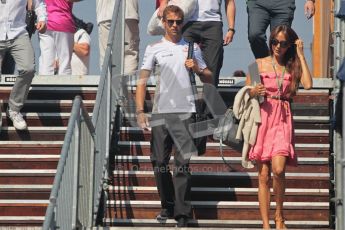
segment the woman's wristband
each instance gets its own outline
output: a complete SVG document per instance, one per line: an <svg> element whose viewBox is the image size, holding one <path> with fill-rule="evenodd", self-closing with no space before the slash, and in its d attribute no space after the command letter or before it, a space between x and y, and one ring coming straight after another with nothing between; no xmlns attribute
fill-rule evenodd
<svg viewBox="0 0 345 230"><path fill-rule="evenodd" d="M137 110L136 112L136 116L137 115L144 113L144 110L142 108L141 110Z"/></svg>

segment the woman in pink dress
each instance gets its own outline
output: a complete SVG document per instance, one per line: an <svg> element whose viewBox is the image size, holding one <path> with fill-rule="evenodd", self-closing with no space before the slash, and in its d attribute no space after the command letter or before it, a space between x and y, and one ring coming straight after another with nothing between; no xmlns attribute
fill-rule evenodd
<svg viewBox="0 0 345 230"><path fill-rule="evenodd" d="M257 60L262 84L257 84L250 92L250 97L260 96L264 96L264 101L260 105L261 123L259 127L255 145L251 146L249 153L249 158L256 163L258 171L258 195L260 211L264 229L269 229L270 191L270 187L271 171L273 174L273 187L276 205L275 217L276 229L285 229L283 210L283 203L285 191L285 172L286 164L297 166L297 157L294 148L294 142L293 119L290 106L290 98L295 95L300 82L305 89L310 89L312 86L312 78L304 56L303 47L303 42L291 28L284 25L275 27L271 32L269 43L270 51L270 56L263 58ZM250 84L250 79L248 76L246 84Z"/></svg>

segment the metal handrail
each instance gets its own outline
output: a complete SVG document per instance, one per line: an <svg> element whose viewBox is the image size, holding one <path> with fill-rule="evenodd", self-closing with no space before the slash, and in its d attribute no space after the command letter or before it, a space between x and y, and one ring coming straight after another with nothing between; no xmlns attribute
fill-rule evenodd
<svg viewBox="0 0 345 230"><path fill-rule="evenodd" d="M345 229L345 222L344 217L345 213L344 206L345 193L344 186L345 170L344 166L345 154L344 139L345 131L344 122L345 108L344 105L342 109L343 111L343 135L335 130L333 132L333 141L334 163L334 181L335 197L331 199L334 203L335 209L335 229ZM338 97L340 89L340 83L336 76L340 66L345 56L344 47L344 37L345 33L344 20L334 17L334 64L333 79L335 83L334 88L332 93L335 97L333 108L333 112L337 111L336 110L336 101L340 99ZM335 0L333 12L335 14L340 10L341 0ZM343 93L343 104L345 98Z"/></svg>
<svg viewBox="0 0 345 230"><path fill-rule="evenodd" d="M103 210L99 210L102 194L104 191L103 202L106 202L107 198L107 194L106 193L109 182L109 155L112 131L112 124L114 123L116 111L120 92L112 86L119 79L118 75L122 74L123 59L123 55L112 55L114 54L123 53L124 43L123 35L124 33L124 1L120 0L115 2L111 25L104 59L96 98L96 102L93 111L92 122L95 128L96 138L96 143L95 168L99 169L95 173L95 183L93 188L94 196L93 204L94 208L94 214L93 219L96 220L98 212ZM115 39L115 35L120 36ZM115 44L114 41L118 41Z"/></svg>
<svg viewBox="0 0 345 230"><path fill-rule="evenodd" d="M70 118L68 124L67 130L61 152L61 154L49 200L49 204L46 211L45 219L43 225L43 229L56 229L58 225L62 229L76 229L81 222L85 226L92 226L92 206L88 205L88 207L81 206L79 201L80 185L83 181L79 180L81 168L79 163L79 159L83 153L84 154L88 155L91 160L90 161L91 171L93 171L93 163L94 149L92 148L95 135L95 130L88 114L83 104L80 96L76 96L74 100ZM80 151L80 143L84 142L89 143L90 147L87 151L83 152ZM88 133L89 137L85 141L78 135L81 133ZM78 217L78 211L85 212L85 208L88 216L84 217ZM91 172L90 181L86 181L85 184L93 184L93 172ZM81 123L85 123L85 128L81 128ZM89 196L86 199L92 200ZM66 175L70 173L73 175Z"/></svg>
<svg viewBox="0 0 345 230"><path fill-rule="evenodd" d="M61 229L75 229L81 227L90 227L95 224L99 207L102 191L105 191L109 180L108 170L109 164L109 155L112 130L115 118L113 114L121 114L115 110L119 110L118 101L120 97L123 66L123 55L111 55L120 52L123 54L124 42L124 1L120 0L115 3L111 26L108 39L107 47L103 64L93 113L92 120L83 106L80 96L75 98L58 166L50 198L50 202L46 211L43 229L54 229L57 227ZM84 143L88 136L92 139L88 143ZM66 180L66 177L71 177L73 180ZM85 152L91 153L89 155L82 154ZM115 39L115 35L120 37Z"/></svg>

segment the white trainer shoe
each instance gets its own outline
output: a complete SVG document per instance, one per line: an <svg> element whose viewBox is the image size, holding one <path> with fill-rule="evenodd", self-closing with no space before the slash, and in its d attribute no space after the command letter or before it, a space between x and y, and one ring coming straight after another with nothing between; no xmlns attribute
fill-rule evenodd
<svg viewBox="0 0 345 230"><path fill-rule="evenodd" d="M19 130L23 130L27 129L27 125L21 113L16 111L13 111L9 109L8 108L6 112L8 117L12 120L13 124L14 127Z"/></svg>

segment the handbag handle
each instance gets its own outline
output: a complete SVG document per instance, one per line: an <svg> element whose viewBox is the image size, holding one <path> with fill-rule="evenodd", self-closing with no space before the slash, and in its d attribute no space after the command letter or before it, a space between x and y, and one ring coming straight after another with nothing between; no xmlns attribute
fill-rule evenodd
<svg viewBox="0 0 345 230"><path fill-rule="evenodd" d="M202 113L201 108L199 104L197 99L198 93L196 86L195 75L192 69L189 69L189 76L191 84L192 90L194 97L195 104L196 110L196 114L200 116L201 116ZM194 55L194 42L189 42L188 49L188 53L187 57L188 59L192 59Z"/></svg>

